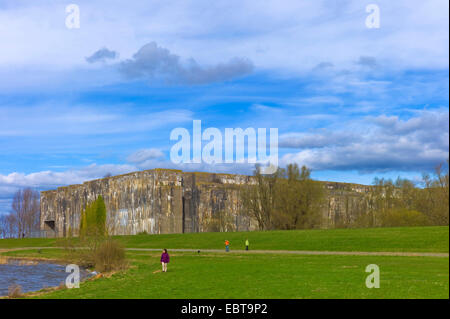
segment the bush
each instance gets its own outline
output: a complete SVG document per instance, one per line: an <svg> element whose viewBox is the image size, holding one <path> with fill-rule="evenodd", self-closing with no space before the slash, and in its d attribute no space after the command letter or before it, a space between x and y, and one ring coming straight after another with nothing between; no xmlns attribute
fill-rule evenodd
<svg viewBox="0 0 450 319"><path fill-rule="evenodd" d="M111 239L107 239L99 245L97 249L95 250L93 258L96 270L100 272L106 272L122 270L126 268L127 266L124 247L118 242Z"/></svg>
<svg viewBox="0 0 450 319"><path fill-rule="evenodd" d="M17 298L21 296L22 294L22 287L20 285L14 284L8 288L8 297L11 298Z"/></svg>
<svg viewBox="0 0 450 319"><path fill-rule="evenodd" d="M377 222L378 226L387 227L410 226L427 226L431 224L429 218L424 214L420 212L412 210L404 209L392 209L381 213L377 217Z"/></svg>
<svg viewBox="0 0 450 319"><path fill-rule="evenodd" d="M125 256L125 250L120 243L108 237L101 237L94 236L90 237L86 237L77 242L70 239L60 240L60 246L64 247L65 255L65 259L80 266L80 267L94 269L100 272L105 272L121 270L126 268L127 264Z"/></svg>

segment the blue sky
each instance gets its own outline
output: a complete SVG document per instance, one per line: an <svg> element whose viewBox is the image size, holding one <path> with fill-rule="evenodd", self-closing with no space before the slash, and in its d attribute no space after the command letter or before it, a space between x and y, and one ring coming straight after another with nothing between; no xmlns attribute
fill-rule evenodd
<svg viewBox="0 0 450 319"><path fill-rule="evenodd" d="M13 193L19 188L28 186L41 190L84 181L104 176L157 167L250 174L253 168L251 164L175 165L169 159L170 148L175 143L168 138L173 128L182 127L192 130L192 120L201 120L203 128L279 128L279 161L282 166L292 162L311 167L315 179L370 184L375 176L394 178L398 176L419 180L421 175L448 158L449 148L449 33L448 1L289 1L144 1L72 1L80 7L80 29L68 29L65 24L67 3L62 1L0 1L0 202L0 213L8 212ZM366 4L375 3L380 7L380 28L366 28Z"/></svg>

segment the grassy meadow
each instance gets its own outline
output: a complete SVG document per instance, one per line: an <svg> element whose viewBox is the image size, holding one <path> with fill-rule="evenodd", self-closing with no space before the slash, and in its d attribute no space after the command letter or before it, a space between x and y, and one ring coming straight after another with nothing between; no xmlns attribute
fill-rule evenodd
<svg viewBox="0 0 450 319"><path fill-rule="evenodd" d="M243 242L248 238L252 249L265 250L367 251L430 252L449 252L449 227L414 227L406 228L348 229L233 233L212 233L156 235L117 236L127 248L168 248L171 258L168 273L160 272L159 252L149 251L127 250L127 256L130 266L127 271L114 274L110 277L83 282L80 289L62 289L32 297L35 298L197 298L288 298L292 299L319 298L449 298L449 257L439 257L308 255L284 254L280 253L252 254L241 252L231 254L214 252L171 252L170 248L221 249L225 239L230 240L232 249L243 249ZM5 256L57 259L64 260L65 254L62 249L31 249L3 252ZM58 241L46 239L23 239L19 240L0 240L0 248L56 246ZM380 269L380 288L368 289L365 285L367 274L364 269L370 264L377 264Z"/></svg>

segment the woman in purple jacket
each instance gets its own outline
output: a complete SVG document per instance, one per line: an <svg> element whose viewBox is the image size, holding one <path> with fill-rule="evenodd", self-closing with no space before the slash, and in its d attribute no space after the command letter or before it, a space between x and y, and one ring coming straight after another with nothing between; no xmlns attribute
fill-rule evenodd
<svg viewBox="0 0 450 319"><path fill-rule="evenodd" d="M167 249L163 249L163 253L162 253L160 261L161 261L162 266L162 270L163 272L167 272L167 265L169 262L170 258L168 252L167 254Z"/></svg>

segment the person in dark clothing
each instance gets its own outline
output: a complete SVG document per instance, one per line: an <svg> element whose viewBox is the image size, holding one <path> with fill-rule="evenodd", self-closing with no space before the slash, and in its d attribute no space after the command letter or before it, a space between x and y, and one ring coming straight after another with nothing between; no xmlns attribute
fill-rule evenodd
<svg viewBox="0 0 450 319"><path fill-rule="evenodd" d="M163 272L167 272L167 265L169 262L170 261L170 257L167 251L167 249L163 249L163 253L162 253L160 261L162 265L162 270Z"/></svg>

